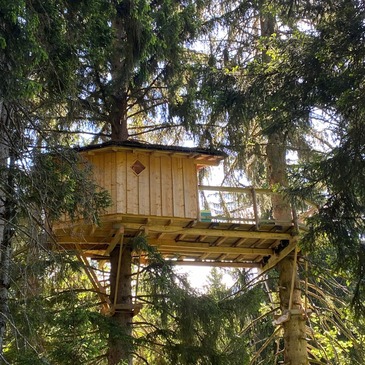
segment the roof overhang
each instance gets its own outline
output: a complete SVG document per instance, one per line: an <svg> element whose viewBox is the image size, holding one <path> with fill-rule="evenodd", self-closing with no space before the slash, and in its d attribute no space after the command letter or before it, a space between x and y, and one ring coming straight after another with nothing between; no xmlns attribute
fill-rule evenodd
<svg viewBox="0 0 365 365"><path fill-rule="evenodd" d="M76 147L75 150L82 153L92 154L110 151L118 152L116 151L127 150L135 153L142 152L148 152L156 154L179 156L183 156L194 159L198 166L213 165L217 165L228 156L224 152L212 149L207 149L192 147L185 147L166 145L144 143L135 141L125 141L121 142L111 141L106 143L90 145L81 147Z"/></svg>

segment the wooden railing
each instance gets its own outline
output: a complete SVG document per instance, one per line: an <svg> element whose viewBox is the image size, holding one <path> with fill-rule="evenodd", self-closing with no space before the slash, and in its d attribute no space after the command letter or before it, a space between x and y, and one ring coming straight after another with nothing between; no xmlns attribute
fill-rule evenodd
<svg viewBox="0 0 365 365"><path fill-rule="evenodd" d="M264 195L269 196L275 194L284 194L270 189L259 188L249 187L237 187L217 186L199 185L198 188L199 192L208 191L220 193L237 194L242 194L246 195L250 197L250 206L244 207L244 208L252 210L252 217L236 217L212 216L211 219L213 221L222 221L242 223L251 223L255 225L257 230L260 224L267 224L274 223L276 224L281 223L272 219L263 219L260 217L262 210L259 204L258 196L262 196ZM290 223L299 228L299 223L297 209L291 204L290 204L292 212L292 219ZM309 206L314 206L314 204L310 202L305 202ZM281 222L288 224L289 222ZM205 219L208 217L204 217Z"/></svg>

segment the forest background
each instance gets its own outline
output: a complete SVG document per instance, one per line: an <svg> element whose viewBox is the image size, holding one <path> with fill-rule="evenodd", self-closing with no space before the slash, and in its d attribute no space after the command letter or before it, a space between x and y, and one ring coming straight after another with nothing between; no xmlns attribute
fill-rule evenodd
<svg viewBox="0 0 365 365"><path fill-rule="evenodd" d="M180 144L192 139L198 147L217 148L227 153L222 184L236 186L245 181L256 187L269 187L282 191L300 207L309 199L316 206L306 220L308 231L300 240L301 256L298 266L298 285L310 314L306 319L305 364L364 364L364 232L365 170L364 166L365 8L361 0L210 1L116 0L63 1L59 0L0 0L0 364L110 364L110 338L118 338L128 353L126 362L138 364L277 364L288 359L282 329L272 321L280 308L277 282L280 268L252 281L252 274L243 270L230 271L235 284L228 288L221 282L221 271L212 270L209 286L204 294L195 291L150 249L151 264L141 271L138 299L145 304L140 316L134 321L131 335L122 332L113 320L100 314L98 298L90 287L81 265L71 253L56 253L50 249L49 223L64 214L97 221L97 214L110 203L107 195L92 182L90 170L77 168L78 157L70 147L110 140L137 139L155 143ZM271 173L279 161L283 169L279 178ZM241 202L235 200L231 208L239 207Z"/></svg>

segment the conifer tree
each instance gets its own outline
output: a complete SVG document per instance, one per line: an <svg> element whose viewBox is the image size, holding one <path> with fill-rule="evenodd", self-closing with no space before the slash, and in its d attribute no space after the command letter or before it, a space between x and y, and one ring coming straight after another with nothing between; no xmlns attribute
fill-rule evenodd
<svg viewBox="0 0 365 365"><path fill-rule="evenodd" d="M79 160L74 156L52 146L76 141L70 130L87 128L86 132L96 136L95 141L112 140L121 141L145 131L184 124L203 146L220 146L230 152L234 164L244 170L251 183L283 188L294 181L292 196L313 199L321 208L309 221L309 233L305 240L308 254L321 255L347 279L346 286L353 290L355 307L360 314L363 309L363 178L363 74L364 4L354 0L321 1L314 4L306 2L213 2L202 11L203 2L119 1L60 2L56 1L17 0L12 2L0 1L0 46L4 51L0 56L0 175L0 356L4 362L8 360L1 350L6 344L10 361L26 364L37 360L27 356L47 347L45 361L84 363L100 355L100 362L115 364L121 361L132 362L132 352L138 353L140 362L145 355L137 346L149 342L144 338L132 339L131 314L117 315L108 322L87 310L81 310L74 291L65 296L56 320L45 335L53 337L47 346L39 340L36 351L25 351L22 359L16 354L14 342L9 346L3 340L10 340L9 330L9 303L10 287L14 242L26 248L30 234L18 229L20 223L33 229L46 211L56 217L63 213L87 214L88 210L80 203L87 201L95 211L107 203L105 194L94 194L94 185L86 182L88 177L72 167ZM240 355L252 363L268 352L242 352L242 343L249 345L247 337L223 348L217 339L221 336L228 339L247 316L233 314L234 324L228 312L238 308L237 302L222 303L213 298L188 295L181 288L174 288L175 302L166 296L159 302L162 316L157 329L145 336L163 346L164 357L154 354L151 358L162 363L229 363L223 350L229 348L233 364ZM298 318L296 330L289 328L295 321L286 322L285 361L307 364L309 360L298 360L297 354L291 352L290 332L294 333L302 359L305 355L303 322ZM294 307L288 301L289 274L297 264L290 256L279 264L283 310ZM209 17L211 9L215 16L205 22L204 44L209 39L210 53L190 46L202 17ZM272 202L272 215L277 219L289 219L291 214L287 202L277 195ZM83 353L82 331L94 323L102 338L86 336L84 340L105 354ZM129 246L124 253L126 292L118 293L129 301L131 257ZM335 307L335 315L316 319L329 333L334 329L327 323L334 323L346 333ZM342 357L322 359L321 345L310 343L313 362L339 362ZM313 306L318 314L327 296L321 288L312 291ZM313 140L324 142L317 129L318 125L332 128L326 144L319 153ZM298 161L306 163L298 168L287 166L288 150L298 153ZM66 349L58 346L55 335L71 329L73 334L66 341ZM51 151L64 163L60 165L36 152L38 147ZM300 307L300 281L294 277L294 306ZM187 304L194 308L197 320L185 323ZM211 333L206 328L207 311L214 311ZM38 174L30 174L27 163L39 167ZM193 345L188 341L189 329L193 329ZM149 122L152 117L162 121L159 126ZM24 341L27 350L37 341ZM119 257L118 247L112 254L114 260ZM353 319L342 308L344 318ZM41 223L38 233L47 231ZM71 259L67 265L79 268ZM242 297L239 305L244 307L246 298ZM32 242L41 241L39 233ZM345 334L355 344L350 332ZM287 177L288 167L294 173ZM31 205L35 214L27 212Z"/></svg>
<svg viewBox="0 0 365 365"><path fill-rule="evenodd" d="M325 158L319 164L314 139L323 142L316 127L341 125L341 129L333 128L332 139L338 136L343 145L333 149L333 154L340 159L345 155L352 156L354 152L346 141L352 129L350 119L343 109L355 111L358 106L343 97L358 89L360 77L355 79L356 62L351 60L362 58L362 51L353 46L353 40L361 44L359 40L363 35L363 6L357 2L339 1L335 4L324 1L316 6L303 2L271 4L264 2L248 4L231 2L220 17L215 17L224 39L212 44L214 51L209 58L209 63L203 67L197 67L200 81L191 92L197 98L197 102L208 107L209 113L203 114L199 124L191 120L191 130L200 129L201 143L213 143L224 146L233 152L253 183L267 184L275 189L284 188L288 183L287 154L289 150L295 151L300 162L314 161L296 175L298 185L296 192L303 191L300 186L306 186L305 192L318 198L318 189L325 180L330 185L337 179L329 170L335 171L334 166L344 171L339 159ZM307 354L305 322L300 319L306 314L301 313L301 298L299 277L295 278L294 284L293 305L285 296L293 279L287 275L295 270L296 263L289 257L278 264L283 311L295 307L296 326L290 327L295 321L291 320L284 323L284 361L307 364L309 360ZM329 234L332 243L340 252L344 252L343 246L334 241L343 235L351 248L356 248L348 258L361 258L360 229L356 231L344 219L340 225L334 224L333 219L338 216L338 208L348 204L355 209L346 217L359 216L360 206L353 197L362 195L351 193L352 199L342 200L344 191L340 188L339 200L332 197L313 221L311 240L313 247L318 247L313 239ZM275 219L291 220L291 212L287 203L279 195L273 199L271 213ZM351 56L343 58L339 46L329 34L335 34L343 40L345 55L351 50ZM339 28L345 17L350 27ZM334 82L340 81L341 89L335 90ZM347 152L336 155L345 145ZM253 165L258 173L254 174L250 170ZM326 143L323 151L333 147ZM346 186L356 186L347 180ZM338 265L342 266L338 255L336 259ZM361 269L356 265L357 272L362 273ZM322 175L320 165L326 172ZM332 154L322 154L328 158ZM360 281L357 289L361 291ZM292 339L297 345L291 345ZM347 166L351 165L347 159ZM355 223L356 219L349 219Z"/></svg>
<svg viewBox="0 0 365 365"><path fill-rule="evenodd" d="M17 330L17 323L12 322L8 298L16 291L10 289L14 279L13 275L14 265L13 253L20 236L27 232L31 238L31 232L39 229L47 233L47 225L44 219L46 212L58 216L64 213L88 213L84 202L95 206L95 212L107 202L105 193L95 193L93 183L87 184L88 188L83 190L75 179L80 177L83 182L88 181L87 172L77 171L77 158L69 153L67 157L60 148L55 148L54 138L46 132L52 122L47 114L55 110L61 111L65 95L70 95L72 88L71 70L72 54L68 53L72 48L68 34L65 30L65 17L68 13L67 9L61 9L53 2L21 1L0 2L0 42L2 50L0 58L0 71L2 82L0 86L0 133L1 167L0 194L1 198L0 213L0 358L2 362L7 363L4 349L8 350L8 345L5 339L11 338L10 333ZM32 169L37 162L43 162L36 167L42 168L39 175L32 174ZM64 164L57 164L51 159L64 158ZM44 156L41 152L42 148L53 155ZM33 212L28 210L34 203L37 207ZM66 172L62 167L67 170L68 182L64 179ZM46 183L53 179L54 185ZM27 225L22 227L27 217ZM23 247L27 249L26 239Z"/></svg>
<svg viewBox="0 0 365 365"><path fill-rule="evenodd" d="M149 116L156 116L167 121L169 117L162 112L167 109L169 99L174 97L175 84L180 85L179 74L183 69L184 43L193 39L199 20L199 12L202 4L191 1L187 2L169 2L161 1L153 2L124 0L115 2L104 2L103 6L107 7L103 20L105 25L110 25L110 36L99 51L92 47L85 55L86 68L80 70L80 91L79 98L81 115L98 122L102 130L113 141L121 142L127 140L130 134L129 129L133 123L137 126L143 127L145 122L141 118L148 119ZM111 252L111 299L118 297L118 304L131 305L131 247L124 245L122 254L119 245ZM108 360L109 365L113 365L123 361L132 364L131 330L132 311L115 311L113 318L120 329L120 333L111 332L110 337ZM119 264L121 268L120 276L116 275ZM119 288L119 292L115 294L115 288ZM120 283L116 282L118 276Z"/></svg>

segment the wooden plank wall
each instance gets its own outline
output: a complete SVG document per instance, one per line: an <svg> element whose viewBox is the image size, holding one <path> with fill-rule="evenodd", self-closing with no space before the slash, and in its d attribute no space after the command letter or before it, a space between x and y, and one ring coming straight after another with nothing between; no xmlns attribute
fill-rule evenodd
<svg viewBox="0 0 365 365"><path fill-rule="evenodd" d="M161 198L162 212L162 216L173 216L173 203L174 205L173 196L173 192L172 169L172 162L171 157L166 155L160 157L161 165L160 174L159 178L161 182Z"/></svg>
<svg viewBox="0 0 365 365"><path fill-rule="evenodd" d="M198 212L197 169L193 159L187 156L173 155L168 153L152 152L144 152L124 150L112 151L108 150L87 155L87 159L94 165L94 174L96 182L110 192L113 204L108 210L108 215L117 213L150 216L197 218ZM137 160L146 167L140 174L136 174L131 167Z"/></svg>

